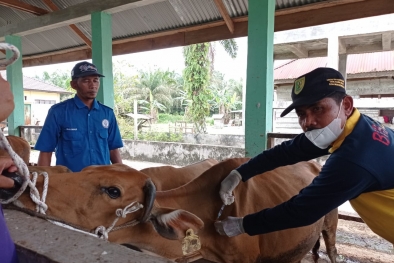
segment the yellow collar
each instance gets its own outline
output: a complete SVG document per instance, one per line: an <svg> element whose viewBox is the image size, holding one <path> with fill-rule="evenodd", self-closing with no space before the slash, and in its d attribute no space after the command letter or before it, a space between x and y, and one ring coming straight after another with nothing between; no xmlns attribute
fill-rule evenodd
<svg viewBox="0 0 394 263"><path fill-rule="evenodd" d="M330 153L332 153L339 148L344 140L353 130L359 119L361 115L359 111L355 108L354 108L353 112L349 118L347 120L345 124L344 130L338 138L334 141L332 146L329 150Z"/></svg>

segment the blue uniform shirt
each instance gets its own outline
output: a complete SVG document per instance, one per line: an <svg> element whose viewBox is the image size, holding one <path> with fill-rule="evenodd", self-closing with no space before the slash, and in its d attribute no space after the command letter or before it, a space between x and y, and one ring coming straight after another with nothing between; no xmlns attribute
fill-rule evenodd
<svg viewBox="0 0 394 263"><path fill-rule="evenodd" d="M72 99L70 99L52 106L49 111L43 127L35 147L36 151L51 152L55 151L57 165L65 165L75 173L90 165L106 165L110 164L110 151L124 146L120 134L116 119L112 109L94 100L91 110L76 96Z"/></svg>
<svg viewBox="0 0 394 263"><path fill-rule="evenodd" d="M394 226L393 222L394 214L394 173L391 165L394 154L394 131L384 126L367 116L360 114L358 110L354 109L353 114L348 118L343 132L333 145L325 149L321 149L312 144L303 133L293 139L285 142L258 155L246 163L237 168L244 182L256 175L283 165L293 164L300 161L305 161L331 153L320 173L309 186L305 187L300 193L289 200L275 207L262 210L253 214L246 215L243 220L244 230L250 235L262 234L289 228L305 226L313 223L332 210L348 200L359 215L374 232L394 244Z"/></svg>

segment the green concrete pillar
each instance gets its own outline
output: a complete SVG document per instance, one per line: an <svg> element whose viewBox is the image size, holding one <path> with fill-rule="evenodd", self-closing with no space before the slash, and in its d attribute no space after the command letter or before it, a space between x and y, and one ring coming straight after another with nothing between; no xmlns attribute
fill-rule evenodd
<svg viewBox="0 0 394 263"><path fill-rule="evenodd" d="M267 145L267 133L272 131L273 97L273 91L274 87L273 78L273 60L275 0L268 0L264 1L258 0L249 0L248 29L248 46L247 69L246 94L245 103L245 156L252 157L266 149Z"/></svg>
<svg viewBox="0 0 394 263"><path fill-rule="evenodd" d="M106 105L112 108L114 107L114 94L113 81L112 58L112 19L111 15L104 12L96 12L91 14L92 42L92 57L93 63L97 68L105 77L101 78L100 87L97 97L97 100Z"/></svg>
<svg viewBox="0 0 394 263"><path fill-rule="evenodd" d="M11 65L7 66L6 70L7 76L7 80L10 84L11 88L14 98L15 109L7 119L8 123L8 134L13 135L20 136L19 126L23 126L25 124L24 117L24 94L23 85L22 62L22 56ZM21 54L22 52L21 38L18 36L7 35L5 38L6 43L12 44L18 48ZM10 58L13 54L12 51L6 50L6 58Z"/></svg>

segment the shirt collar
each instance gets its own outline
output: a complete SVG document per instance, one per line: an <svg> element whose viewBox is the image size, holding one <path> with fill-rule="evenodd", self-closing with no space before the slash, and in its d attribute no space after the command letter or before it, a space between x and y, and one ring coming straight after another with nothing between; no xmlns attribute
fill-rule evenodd
<svg viewBox="0 0 394 263"><path fill-rule="evenodd" d="M359 120L361 115L359 111L355 108L354 108L353 112L349 118L347 120L345 124L344 130L341 134L334 142L332 146L329 150L330 153L332 153L340 147L344 140L354 129L356 125Z"/></svg>
<svg viewBox="0 0 394 263"><path fill-rule="evenodd" d="M87 107L80 99L76 94L74 97L74 101L76 105L79 109L86 107ZM94 99L92 107L92 109L99 109L99 105L96 99Z"/></svg>

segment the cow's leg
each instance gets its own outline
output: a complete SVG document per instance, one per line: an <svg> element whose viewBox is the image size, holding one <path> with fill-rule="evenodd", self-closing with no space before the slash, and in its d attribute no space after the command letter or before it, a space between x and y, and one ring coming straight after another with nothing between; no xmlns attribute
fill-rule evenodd
<svg viewBox="0 0 394 263"><path fill-rule="evenodd" d="M315 263L317 263L319 258L318 249L319 251L320 245L320 235L314 246L312 249L312 257Z"/></svg>
<svg viewBox="0 0 394 263"><path fill-rule="evenodd" d="M323 228L322 232L324 241L326 246L327 254L331 262L332 263L336 263L337 251L335 244L336 244L336 233L338 221L338 209L334 209L329 213L325 216Z"/></svg>

